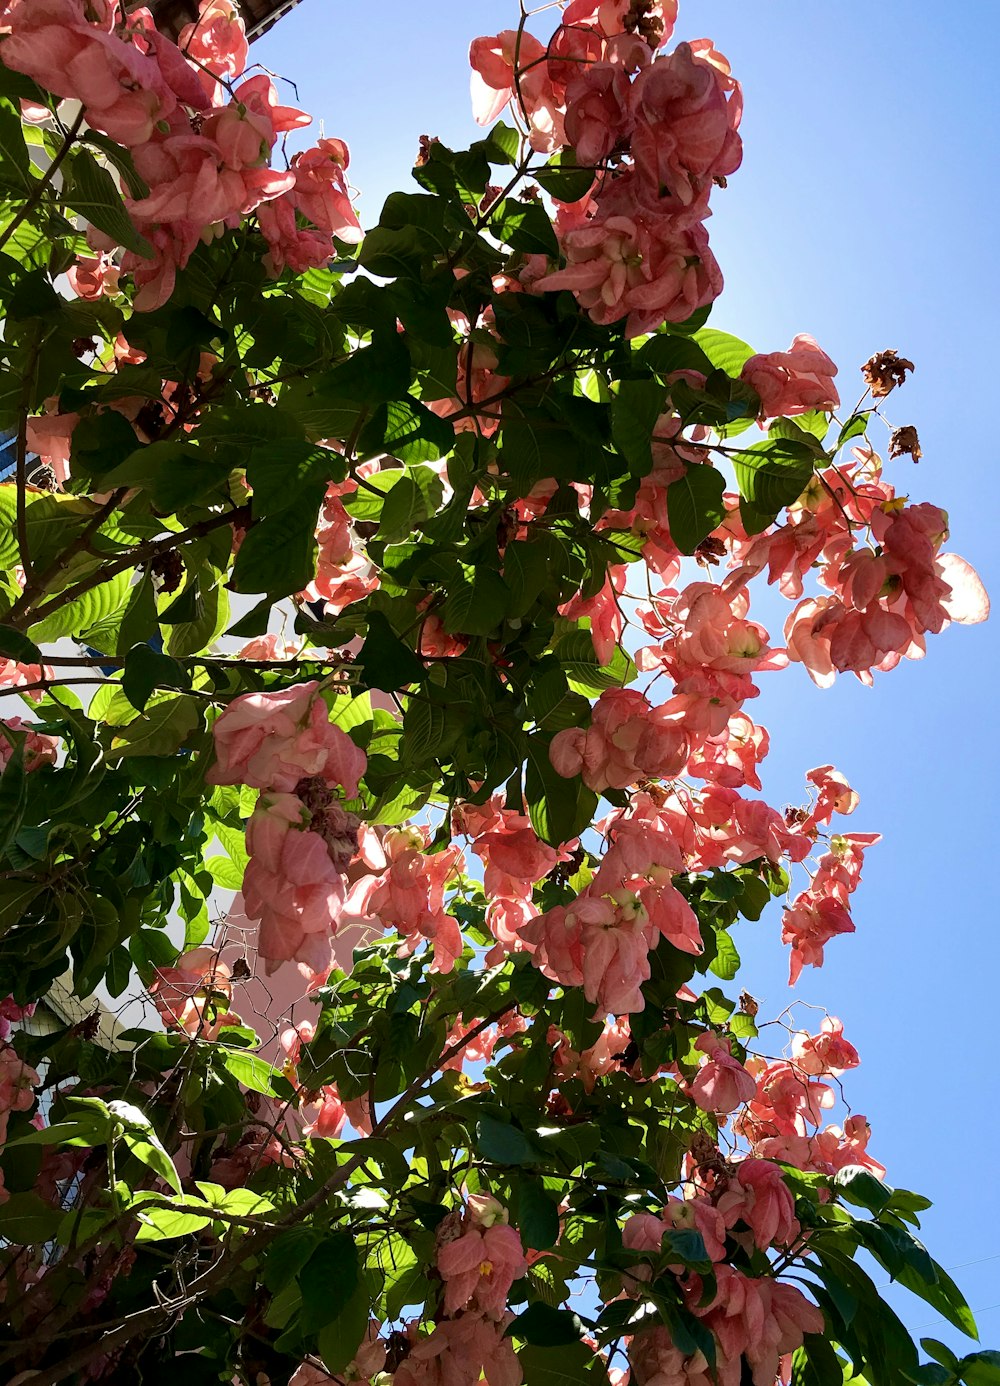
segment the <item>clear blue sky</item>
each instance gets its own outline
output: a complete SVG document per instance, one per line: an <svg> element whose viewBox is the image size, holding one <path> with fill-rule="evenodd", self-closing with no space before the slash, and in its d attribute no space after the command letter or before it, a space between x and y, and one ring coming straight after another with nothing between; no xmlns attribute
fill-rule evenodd
<svg viewBox="0 0 1000 1386"><path fill-rule="evenodd" d="M800 0L682 2L678 38L712 37L745 85L745 164L713 202L712 239L728 285L712 321L764 350L784 349L797 331L810 331L841 366L842 396L854 401L858 365L874 351L893 346L917 363L916 375L887 402L891 422L918 426L925 456L918 467L898 461L890 474L899 491L949 509L953 548L975 564L995 599L1000 592L997 523L987 488L994 483L998 296L995 56L1000 46L1000 4L974 0L955 11L926 0L805 4ZM849 1100L874 1123L873 1153L887 1165L889 1181L935 1198L923 1228L930 1250L946 1267L987 1259L955 1273L978 1317L985 1346L1000 1346L1000 1183L995 1176L1000 1124L996 1013L1000 960L995 872L998 762L993 717L1000 666L996 621L932 637L927 659L878 677L873 692L848 676L823 693L798 668L761 678L763 696L747 710L773 733L764 791L777 803L801 802L804 771L832 761L863 796L849 827L883 832L855 901L856 936L833 941L823 971L806 970L796 995L841 1016L864 1064L848 1081ZM398 0L347 6L306 0L253 50L259 62L297 83L300 104L350 146L363 223L373 225L386 193L405 185L421 133L461 146L476 136L468 105L467 43L473 36L516 25L516 0L442 0L417 8ZM745 960L745 983L772 1015L789 1000L776 907L757 925L743 924L735 937ZM894 1298L911 1328L957 1344L958 1335L905 1291ZM757 616L780 636L771 605Z"/></svg>

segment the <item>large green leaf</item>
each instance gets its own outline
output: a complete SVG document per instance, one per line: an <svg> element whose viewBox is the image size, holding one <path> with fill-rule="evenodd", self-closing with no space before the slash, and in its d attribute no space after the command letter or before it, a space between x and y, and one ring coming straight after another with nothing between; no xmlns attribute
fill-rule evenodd
<svg viewBox="0 0 1000 1386"><path fill-rule="evenodd" d="M127 212L124 202L111 174L99 165L91 153L85 149L79 149L73 158L71 179L64 194L67 205L83 216L94 226L127 249L145 257L153 256L153 248L148 240L137 232Z"/></svg>
<svg viewBox="0 0 1000 1386"><path fill-rule="evenodd" d="M684 475L673 482L667 487L667 510L671 538L682 553L691 554L708 535L721 524L725 516L724 496L725 480L721 473L710 465L694 464L688 466Z"/></svg>

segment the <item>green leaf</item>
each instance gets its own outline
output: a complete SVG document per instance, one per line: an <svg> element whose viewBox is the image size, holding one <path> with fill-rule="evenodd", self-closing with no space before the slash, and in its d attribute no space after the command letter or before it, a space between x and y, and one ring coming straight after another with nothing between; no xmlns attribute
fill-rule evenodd
<svg viewBox="0 0 1000 1386"><path fill-rule="evenodd" d="M609 664L599 664L590 633L584 629L568 632L556 645L554 653L564 668L569 685L573 690L588 696L595 696L606 689L622 687L632 682L637 676L637 671L632 659L617 648Z"/></svg>
<svg viewBox="0 0 1000 1386"><path fill-rule="evenodd" d="M123 1142L131 1153L166 1181L177 1193L181 1193L182 1187L179 1174L171 1158L151 1127L142 1134L127 1130L122 1137Z"/></svg>
<svg viewBox="0 0 1000 1386"><path fill-rule="evenodd" d="M147 569L141 575L138 582L129 589L129 594L119 627L115 650L116 657L123 658L134 645L147 642L157 630L157 606L155 589L151 572Z"/></svg>
<svg viewBox="0 0 1000 1386"><path fill-rule="evenodd" d="M182 1212L167 1208L153 1207L140 1207L135 1210L140 1224L135 1241L142 1243L181 1238L200 1231L211 1224L211 1216Z"/></svg>
<svg viewBox="0 0 1000 1386"><path fill-rule="evenodd" d="M543 1302L533 1303L507 1327L504 1337L514 1337L530 1345L545 1347L565 1346L580 1341L585 1330L578 1316L570 1310L554 1307Z"/></svg>
<svg viewBox="0 0 1000 1386"><path fill-rule="evenodd" d="M126 210L124 202L110 173L99 165L89 151L80 148L73 158L72 173L68 188L64 194L67 205L87 219L91 224L128 250L147 258L153 257L153 248L149 241L137 232Z"/></svg>
<svg viewBox="0 0 1000 1386"><path fill-rule="evenodd" d="M959 1364L961 1379L968 1386L1000 1386L1000 1352L993 1350L983 1350L964 1357Z"/></svg>
<svg viewBox="0 0 1000 1386"><path fill-rule="evenodd" d="M387 692L394 692L414 682L422 682L426 677L425 666L415 653L399 639L383 612L371 611L368 618L368 635L356 659L362 670L364 684L371 688Z"/></svg>
<svg viewBox="0 0 1000 1386"><path fill-rule="evenodd" d="M27 664L42 664L42 656L37 646L21 632L10 627L0 625L0 656Z"/></svg>
<svg viewBox="0 0 1000 1386"><path fill-rule="evenodd" d="M193 699L184 696L176 697L165 696L162 700L151 697L146 713L117 730L109 753L111 757L152 756L173 756L201 723L201 713Z"/></svg>
<svg viewBox="0 0 1000 1386"><path fill-rule="evenodd" d="M770 523L784 506L794 503L809 483L815 469L816 453L808 444L787 439L773 438L756 444L733 458L734 469L741 496L755 512Z"/></svg>
<svg viewBox="0 0 1000 1386"><path fill-rule="evenodd" d="M26 735L9 732L10 738L15 743L11 755L0 777L0 850L5 850L16 837L23 819L27 796L26 773L24 768Z"/></svg>
<svg viewBox="0 0 1000 1386"><path fill-rule="evenodd" d="M578 166L575 150L567 148L552 156L543 169L536 171L533 176L540 186L553 197L560 201L570 203L578 201L586 195L594 181L595 168Z"/></svg>
<svg viewBox="0 0 1000 1386"><path fill-rule="evenodd" d="M894 1191L861 1166L851 1165L843 1168L836 1173L833 1180L835 1190L847 1201L856 1206L864 1207L876 1213L882 1212L888 1205Z"/></svg>
<svg viewBox="0 0 1000 1386"><path fill-rule="evenodd" d="M483 1114L476 1124L475 1143L478 1153L491 1162L503 1165L520 1165L537 1163L542 1157L540 1150L530 1136L516 1127L497 1118Z"/></svg>
<svg viewBox="0 0 1000 1386"><path fill-rule="evenodd" d="M541 1180L528 1175L521 1175L515 1186L517 1195L516 1214L517 1226L525 1245L536 1250L546 1250L556 1245L560 1230L558 1206L554 1197L549 1194Z"/></svg>
<svg viewBox="0 0 1000 1386"><path fill-rule="evenodd" d="M207 568L198 578L194 613L190 621L177 621L171 624L165 635L164 650L171 656L185 657L199 653L211 646L224 630L229 620L230 608L228 596L220 581L221 575L215 569Z"/></svg>
<svg viewBox="0 0 1000 1386"><path fill-rule="evenodd" d="M804 1338L802 1347L796 1349L792 1361L791 1386L844 1386L844 1364L828 1340L820 1335L808 1334Z"/></svg>
<svg viewBox="0 0 1000 1386"><path fill-rule="evenodd" d="M61 638L78 636L90 628L101 624L117 612L124 609L128 600L132 573L124 570L79 596L29 628L29 635L39 643L47 643Z"/></svg>
<svg viewBox="0 0 1000 1386"><path fill-rule="evenodd" d="M54 1207L33 1192L19 1192L11 1195L0 1207L0 1237L6 1244L18 1246L43 1245L53 1240L65 1216L61 1209Z"/></svg>
<svg viewBox="0 0 1000 1386"><path fill-rule="evenodd" d="M306 1332L316 1332L335 1321L347 1306L358 1284L358 1256L353 1237L348 1232L333 1232L317 1247L297 1277L302 1296L301 1323Z"/></svg>
<svg viewBox="0 0 1000 1386"><path fill-rule="evenodd" d="M663 412L666 404L664 387L658 380L623 380L611 405L611 424L613 441L629 464L630 471L644 477L652 468L651 440L657 420Z"/></svg>
<svg viewBox="0 0 1000 1386"><path fill-rule="evenodd" d="M315 533L322 491L303 493L298 504L274 515L268 515L253 525L244 537L236 557L229 585L233 591L245 593L266 593L272 600L300 591L311 582L316 573L317 547Z"/></svg>
<svg viewBox="0 0 1000 1386"><path fill-rule="evenodd" d="M579 776L567 779L559 775L553 766L549 754L550 735L536 734L528 738L525 790L531 824L540 838L551 845L558 846L575 838L589 826L597 806L597 795L585 786Z"/></svg>
<svg viewBox="0 0 1000 1386"><path fill-rule="evenodd" d="M502 577L492 568L462 564L462 582L456 577L442 609L442 621L446 631L451 634L481 635L488 636L502 623L509 609L510 593Z"/></svg>
<svg viewBox="0 0 1000 1386"><path fill-rule="evenodd" d="M191 681L189 673L175 660L152 649L148 643L136 644L126 655L121 682L122 688L129 701L138 711L143 712L155 688L190 689Z"/></svg>
<svg viewBox="0 0 1000 1386"><path fill-rule="evenodd" d="M390 545L411 538L418 525L436 512L443 497L443 487L440 479L429 467L415 466L408 470L389 491L382 506L378 534L380 538Z"/></svg>
<svg viewBox="0 0 1000 1386"><path fill-rule="evenodd" d="M710 328L702 328L694 334L694 340L715 368L722 370L732 378L739 377L745 362L755 354L754 349L742 340L730 334Z"/></svg>
<svg viewBox="0 0 1000 1386"><path fill-rule="evenodd" d="M608 1377L603 1363L594 1348L581 1341L556 1348L547 1348L533 1345L523 1349L517 1354L526 1386L607 1386Z"/></svg>
<svg viewBox="0 0 1000 1386"><path fill-rule="evenodd" d="M549 552L546 545L517 540L507 543L503 559L503 578L510 594L509 605L509 615L514 618L520 618L527 614L548 584L551 573Z"/></svg>
<svg viewBox="0 0 1000 1386"><path fill-rule="evenodd" d="M724 495L726 479L713 466L702 464L687 465L686 474L670 484L667 489L668 520L671 537L681 553L692 554L707 536L721 524L725 517Z"/></svg>
<svg viewBox="0 0 1000 1386"><path fill-rule="evenodd" d="M553 257L559 256L559 247L551 221L543 206L537 202L520 202L510 197L497 204L490 214L490 231L513 249L530 254L539 253Z"/></svg>
<svg viewBox="0 0 1000 1386"><path fill-rule="evenodd" d="M276 1080L287 1082L282 1074L269 1063L257 1056L220 1047L217 1052L225 1068L244 1086L251 1090L270 1097L277 1096Z"/></svg>

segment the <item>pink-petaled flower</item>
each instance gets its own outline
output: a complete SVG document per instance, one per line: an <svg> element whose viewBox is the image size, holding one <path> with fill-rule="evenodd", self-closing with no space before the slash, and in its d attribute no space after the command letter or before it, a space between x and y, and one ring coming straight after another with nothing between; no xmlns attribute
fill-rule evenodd
<svg viewBox="0 0 1000 1386"><path fill-rule="evenodd" d="M575 149L578 162L586 166L598 164L629 137L632 125L632 116L629 106L630 87L626 71L619 65L608 63L596 63L578 72L568 84L565 97L566 109L565 124L566 138Z"/></svg>
<svg viewBox="0 0 1000 1386"><path fill-rule="evenodd" d="M560 614L575 620L590 618L590 632L598 662L603 666L611 662L619 645L624 628L624 617L619 598L624 591L627 579L626 565L614 565L609 567L605 585L594 596L587 598L578 595L558 608Z"/></svg>
<svg viewBox="0 0 1000 1386"><path fill-rule="evenodd" d="M660 56L640 73L632 87L631 104L634 125L632 147L637 177L636 185L639 202L654 211L680 212L698 202L714 183L737 171L742 160L742 144L738 132L742 110L741 87L732 78L724 59L714 63L687 43L681 43L669 56Z"/></svg>
<svg viewBox="0 0 1000 1386"><path fill-rule="evenodd" d="M163 1023L168 1027L182 1030L191 1037L214 1040L225 1025L240 1025L240 1016L228 1012L228 1005L232 995L231 970L220 958L217 949L202 947L183 954L172 967L155 968L155 976L148 989Z"/></svg>
<svg viewBox="0 0 1000 1386"><path fill-rule="evenodd" d="M696 1042L695 1047L705 1056L697 1073L688 1085L687 1091L699 1107L718 1116L725 1116L752 1099L756 1091L756 1080L731 1053L730 1043L713 1032L705 1032Z"/></svg>
<svg viewBox="0 0 1000 1386"><path fill-rule="evenodd" d="M482 126L493 124L515 94L515 69L524 69L530 64L538 64L545 54L544 46L529 33L507 30L492 36L475 38L470 45L469 59L472 70L470 82L474 120Z"/></svg>
<svg viewBox="0 0 1000 1386"><path fill-rule="evenodd" d="M445 1285L445 1313L451 1315L470 1306L491 1319L500 1320L504 1314L508 1294L513 1281L526 1273L527 1265L518 1231L503 1223L496 1222L488 1226L468 1225L458 1238L438 1246L437 1266Z"/></svg>
<svg viewBox="0 0 1000 1386"><path fill-rule="evenodd" d="M56 764L59 746L57 738L35 731L30 723L26 723L19 716L0 719L0 726L15 734L11 740L4 733L0 731L0 772L6 767L14 753L16 743L22 735L24 739L24 769L29 772L36 770L46 764Z"/></svg>
<svg viewBox="0 0 1000 1386"><path fill-rule="evenodd" d="M750 1229L757 1247L763 1251L772 1245L787 1246L799 1236L800 1226L796 1218L794 1197L783 1179L778 1165L766 1160L747 1158L738 1164L735 1178L717 1200L716 1206L728 1229L742 1221Z"/></svg>
<svg viewBox="0 0 1000 1386"><path fill-rule="evenodd" d="M233 79L243 74L248 58L248 43L237 0L201 0L198 19L180 29L178 44L181 50L192 63L209 98L218 105L225 99L225 92L219 78Z"/></svg>
<svg viewBox="0 0 1000 1386"><path fill-rule="evenodd" d="M26 440L28 449L38 455L39 459L50 468L57 482L61 485L68 480L70 472L69 466L73 432L81 417L75 412L57 413L57 399L46 400L47 413L27 419Z"/></svg>
<svg viewBox="0 0 1000 1386"><path fill-rule="evenodd" d="M295 175L295 196L298 207L311 222L329 235L349 244L359 243L363 234L351 200L346 175L350 160L348 147L344 141L333 138L323 138L313 147L293 157L291 168Z"/></svg>
<svg viewBox="0 0 1000 1386"><path fill-rule="evenodd" d="M12 1028L12 1022L16 1023L30 1017L34 1014L36 1002L21 1005L14 1000L13 995L0 1000L0 1042L8 1041Z"/></svg>
<svg viewBox="0 0 1000 1386"><path fill-rule="evenodd" d="M259 74L244 81L236 88L228 105L214 110L203 120L202 133L217 144L227 165L235 169L258 167L267 162L278 135L309 124L311 117L300 109L279 105L277 90L267 74Z"/></svg>
<svg viewBox="0 0 1000 1386"><path fill-rule="evenodd" d="M741 376L761 397L761 417L791 416L816 409L823 410L837 409L840 402L834 379L837 373L837 366L809 334L798 334L788 351L753 355L743 366Z"/></svg>
<svg viewBox="0 0 1000 1386"><path fill-rule="evenodd" d="M589 788L599 791L609 787L624 788L645 778L670 777L679 773L687 760L688 740L683 728L663 715L663 709L654 709L642 693L628 689L610 689L602 693L594 709L590 729L568 728L554 735L550 748L550 757L556 772L567 778L580 774Z"/></svg>
<svg viewBox="0 0 1000 1386"><path fill-rule="evenodd" d="M429 1335L419 1336L415 1322L409 1326L410 1350L394 1373L394 1386L475 1386L484 1378L488 1386L520 1386L523 1378L512 1340L503 1334L513 1315L507 1314L498 1322L469 1310L454 1319L441 1319Z"/></svg>
<svg viewBox="0 0 1000 1386"><path fill-rule="evenodd" d="M0 1112L5 1114L10 1111L21 1112L30 1110L35 1100L33 1088L40 1085L41 1079L36 1071L22 1060L13 1048L5 1044L0 1047Z"/></svg>
<svg viewBox="0 0 1000 1386"><path fill-rule="evenodd" d="M560 239L567 265L538 282L545 291L570 290L594 321L604 325L626 318L626 335L632 337L655 329L665 322L681 322L719 296L723 286L721 271L709 247L707 234L701 225L676 227L669 218L657 218L651 223L625 215L616 215L565 230Z"/></svg>
<svg viewBox="0 0 1000 1386"><path fill-rule="evenodd" d="M43 690L33 686L55 676L52 667L29 664L23 664L11 659L0 658L0 688L14 688L31 686L29 691L24 694L35 702L39 701L43 695Z"/></svg>
<svg viewBox="0 0 1000 1386"><path fill-rule="evenodd" d="M317 817L295 795L284 793L263 794L247 826L247 849L250 856L242 885L247 916L260 921L258 950L270 973L281 962L293 959L311 976L323 976L332 966L332 937L336 933L346 894L342 868L351 853L311 828Z"/></svg>
<svg viewBox="0 0 1000 1386"><path fill-rule="evenodd" d="M791 944L789 979L789 985L795 985L804 965L822 966L824 958L824 946L837 935L855 932L855 925L845 904L833 896L817 896L811 892L802 892L784 912L782 919L782 942Z"/></svg>
<svg viewBox="0 0 1000 1386"><path fill-rule="evenodd" d="M816 788L817 794L816 802L809 814L810 825L831 823L833 814L848 815L853 813L859 801L859 796L850 786L843 775L830 765L818 767L808 772L806 778Z"/></svg>
<svg viewBox="0 0 1000 1386"><path fill-rule="evenodd" d="M246 694L234 699L213 726L217 762L206 774L207 784L241 784L289 793L303 777L316 777L343 787L346 798L356 797L359 777L363 774L368 758L341 729L331 725L325 703L318 694L319 681L312 681L277 692Z"/></svg>
<svg viewBox="0 0 1000 1386"><path fill-rule="evenodd" d="M87 301L95 301L106 295L115 295L118 291L119 269L106 255L94 257L79 256L74 264L66 272L68 283L78 297Z"/></svg>
<svg viewBox="0 0 1000 1386"><path fill-rule="evenodd" d="M838 1075L859 1065L860 1061L857 1049L844 1038L842 1022L837 1017L826 1016L822 1022L819 1034L811 1036L804 1031L796 1032L792 1040L792 1062L804 1073L817 1077L827 1075Z"/></svg>
<svg viewBox="0 0 1000 1386"><path fill-rule="evenodd" d="M236 658L258 662L292 661L300 650L300 642L286 640L281 634L271 633L252 639L237 652Z"/></svg>

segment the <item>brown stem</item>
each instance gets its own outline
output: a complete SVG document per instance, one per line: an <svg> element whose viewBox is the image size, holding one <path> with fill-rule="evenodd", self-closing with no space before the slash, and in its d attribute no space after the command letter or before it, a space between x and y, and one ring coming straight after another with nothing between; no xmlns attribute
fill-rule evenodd
<svg viewBox="0 0 1000 1386"><path fill-rule="evenodd" d="M32 601L23 594L6 619L6 623L19 629L37 623L53 612L120 573L172 550L187 542L204 536L228 524L251 523L250 507L248 503L229 512L213 515L181 532L173 533L162 539L147 541L119 555L94 573L59 593L35 611L30 621L24 619L32 609Z"/></svg>

